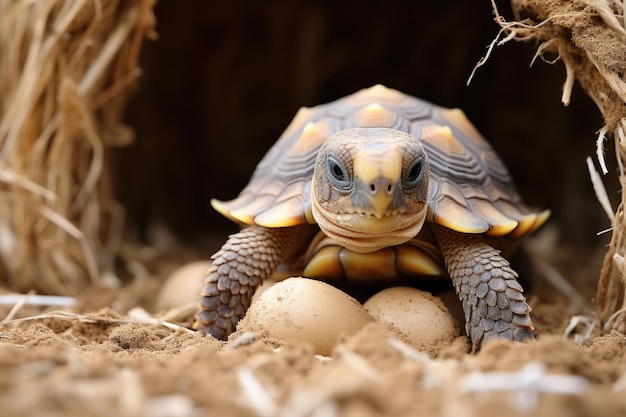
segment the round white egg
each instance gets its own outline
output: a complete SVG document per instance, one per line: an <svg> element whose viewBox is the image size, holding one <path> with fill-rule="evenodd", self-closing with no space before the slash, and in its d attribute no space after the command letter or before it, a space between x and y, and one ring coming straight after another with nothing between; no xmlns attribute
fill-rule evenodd
<svg viewBox="0 0 626 417"><path fill-rule="evenodd" d="M171 273L159 291L155 304L155 310L159 311L173 309L191 303L198 303L200 300L200 294L203 287L207 273L211 265L211 261L195 261L180 267ZM270 279L266 279L257 289L253 297L253 300L259 297L262 292L273 285L276 282Z"/></svg>
<svg viewBox="0 0 626 417"><path fill-rule="evenodd" d="M210 261L196 261L187 264L180 267L170 274L161 288L157 296L155 307L156 311L167 310L179 307L193 302L197 303L200 299L200 293L204 284L204 280L211 263Z"/></svg>
<svg viewBox="0 0 626 417"><path fill-rule="evenodd" d="M380 292L371 297L364 306L371 316L380 321L387 323L416 348L436 356L441 349L449 344L459 333L458 326L441 299L427 292L409 287L391 287Z"/></svg>
<svg viewBox="0 0 626 417"><path fill-rule="evenodd" d="M372 319L360 303L342 291L328 284L316 280L297 277L278 282L263 292L252 304L245 317L237 328L241 331L266 332L272 338L285 342L308 342L318 354L329 355L343 336L354 334Z"/></svg>

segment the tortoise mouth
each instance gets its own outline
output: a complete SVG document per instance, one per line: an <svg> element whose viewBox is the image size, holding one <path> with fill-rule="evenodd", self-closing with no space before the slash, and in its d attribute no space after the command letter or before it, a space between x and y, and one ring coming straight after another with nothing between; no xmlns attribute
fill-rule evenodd
<svg viewBox="0 0 626 417"><path fill-rule="evenodd" d="M393 217L404 217L408 220L411 214L407 214L406 210L397 210L386 212L382 214L379 214L372 210L373 211L350 211L338 214L336 216L339 221L349 221L360 218L375 219L383 219Z"/></svg>
<svg viewBox="0 0 626 417"><path fill-rule="evenodd" d="M427 210L426 204L419 210L408 212L401 210L390 211L380 217L372 212L350 212L337 214L326 210L314 200L312 207L313 215L321 230L328 236L336 240L352 251L363 253L370 252L387 247L402 244L416 236L420 232L426 218Z"/></svg>
<svg viewBox="0 0 626 417"><path fill-rule="evenodd" d="M408 225L414 223L419 216L415 213L411 213L391 212L383 214L382 216L372 212L354 212L334 215L336 224L344 228L357 232L372 234L392 233L400 229L404 229Z"/></svg>
<svg viewBox="0 0 626 417"><path fill-rule="evenodd" d="M343 226L354 231L358 231L366 233L376 234L391 233L405 228L416 221L420 216L415 213L409 214L391 213L385 214L380 217L374 214L364 213L355 213L345 216L338 216L337 222Z"/></svg>

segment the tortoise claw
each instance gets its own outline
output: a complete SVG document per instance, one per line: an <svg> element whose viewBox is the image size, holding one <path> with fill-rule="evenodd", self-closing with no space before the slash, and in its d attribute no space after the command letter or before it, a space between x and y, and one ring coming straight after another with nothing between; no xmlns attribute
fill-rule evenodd
<svg viewBox="0 0 626 417"><path fill-rule="evenodd" d="M209 335L219 340L226 340L228 336L232 331L232 329L219 327L215 321L211 324L206 324L211 322L211 320L203 320L203 313L212 313L205 311L201 311L197 313L197 318L193 325L193 329L205 335Z"/></svg>
<svg viewBox="0 0 626 417"><path fill-rule="evenodd" d="M468 333L472 343L472 351L476 353L489 339L500 338L518 342L528 342L536 339L533 334L530 327L520 326L513 322L509 322L501 319L495 322L488 319L482 321L476 326L471 326Z"/></svg>

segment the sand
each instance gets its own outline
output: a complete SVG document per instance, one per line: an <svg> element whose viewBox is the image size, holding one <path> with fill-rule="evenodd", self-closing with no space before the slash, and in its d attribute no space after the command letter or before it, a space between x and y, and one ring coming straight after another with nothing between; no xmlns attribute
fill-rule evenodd
<svg viewBox="0 0 626 417"><path fill-rule="evenodd" d="M191 416L210 415L233 416L480 416L498 415L523 416L626 416L626 335L615 332L593 338L584 338L585 326L579 325L569 337L563 336L570 319L568 300L539 285L531 300L538 341L526 345L499 340L488 343L478 354L471 355L466 337L457 337L433 359L402 342L383 323L370 323L355 335L343 339L328 358L316 355L308 344L286 343L250 333L235 333L228 342L220 342L173 325L189 325L193 308L169 312L169 329L144 310L158 289L158 282L142 282L119 289L94 289L80 298L74 313L49 313L43 318L34 317L43 311L25 305L15 316L24 318L0 326L0 408L3 415L28 416ZM4 318L9 311L8 306L0 311Z"/></svg>

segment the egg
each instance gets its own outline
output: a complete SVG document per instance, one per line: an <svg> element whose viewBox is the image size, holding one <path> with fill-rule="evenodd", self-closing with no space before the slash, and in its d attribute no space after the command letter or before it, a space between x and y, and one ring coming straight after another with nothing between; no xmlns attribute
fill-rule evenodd
<svg viewBox="0 0 626 417"><path fill-rule="evenodd" d="M270 278L271 279L265 279L261 284L256 290L252 298L252 302L253 302L257 299L268 289L274 285L277 281Z"/></svg>
<svg viewBox="0 0 626 417"><path fill-rule="evenodd" d="M155 304L155 311L161 311L168 310L186 305L192 303L198 303L200 300L200 293L204 285L204 280L208 270L211 265L211 261L196 261L187 264L180 267L170 274L161 288L157 296ZM273 285L276 282L267 278L257 289L252 300L259 297L262 292Z"/></svg>
<svg viewBox="0 0 626 417"><path fill-rule="evenodd" d="M455 337L459 335L459 328L455 320L451 315L441 299L427 292L408 287L392 287L377 293L364 303L364 307L372 317L380 321L388 323L406 341L416 348L427 353L435 357L441 349L450 344Z"/></svg>
<svg viewBox="0 0 626 417"><path fill-rule="evenodd" d="M200 292L204 284L204 279L211 264L211 261L196 261L183 265L170 274L161 288L157 296L155 307L156 311L168 310L182 306L193 302L197 303L200 299Z"/></svg>
<svg viewBox="0 0 626 417"><path fill-rule="evenodd" d="M373 320L360 303L339 289L320 281L298 277L293 277L277 283L266 290L253 302L245 317L238 327L238 331L266 332L272 338L284 342L305 342L310 344L316 353L329 356L343 336L352 335Z"/></svg>

